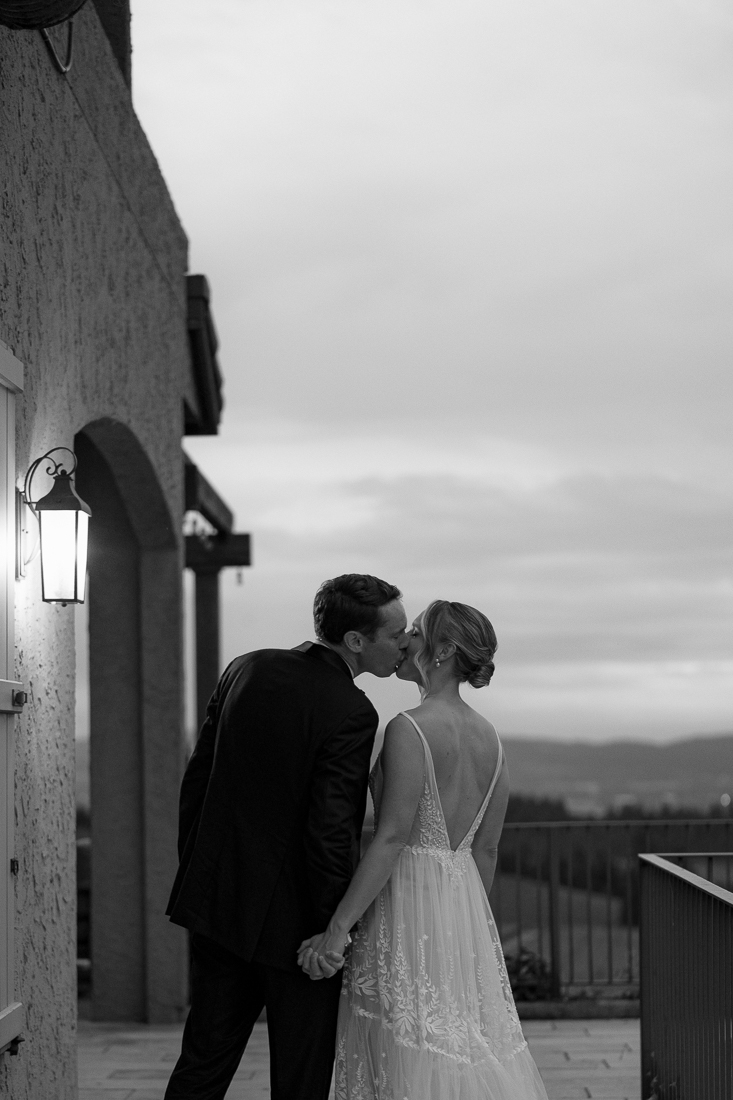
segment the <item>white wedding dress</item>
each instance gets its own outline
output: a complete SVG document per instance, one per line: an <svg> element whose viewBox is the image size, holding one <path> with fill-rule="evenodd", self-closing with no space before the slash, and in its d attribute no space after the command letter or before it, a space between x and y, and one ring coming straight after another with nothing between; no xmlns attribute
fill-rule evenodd
<svg viewBox="0 0 733 1100"><path fill-rule="evenodd" d="M468 833L458 847L452 851L441 806L430 749L417 723L407 714L419 735L425 752L425 784L407 846L402 850L389 880L361 919L344 970L338 1027L335 1075L335 1100L547 1100L547 1095L521 1030L494 920L471 850L472 841L489 804L502 765L502 749L488 793Z"/></svg>

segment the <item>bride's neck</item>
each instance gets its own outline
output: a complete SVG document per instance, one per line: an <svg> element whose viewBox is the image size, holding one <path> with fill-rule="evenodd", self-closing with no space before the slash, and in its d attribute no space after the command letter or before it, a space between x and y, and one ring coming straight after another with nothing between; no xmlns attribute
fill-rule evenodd
<svg viewBox="0 0 733 1100"><path fill-rule="evenodd" d="M449 677L443 678L435 674L430 680L428 690L421 686L421 701L438 701L449 704L458 702L462 702L460 694L458 680L453 677Z"/></svg>

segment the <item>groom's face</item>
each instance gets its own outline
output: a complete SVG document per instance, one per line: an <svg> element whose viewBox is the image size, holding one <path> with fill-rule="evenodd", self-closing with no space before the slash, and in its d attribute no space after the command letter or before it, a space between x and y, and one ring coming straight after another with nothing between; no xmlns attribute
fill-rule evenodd
<svg viewBox="0 0 733 1100"><path fill-rule="evenodd" d="M403 660L409 637L406 633L407 620L401 600L395 600L380 608L381 624L372 639L365 638L362 653L363 670L379 677L388 677L394 673Z"/></svg>

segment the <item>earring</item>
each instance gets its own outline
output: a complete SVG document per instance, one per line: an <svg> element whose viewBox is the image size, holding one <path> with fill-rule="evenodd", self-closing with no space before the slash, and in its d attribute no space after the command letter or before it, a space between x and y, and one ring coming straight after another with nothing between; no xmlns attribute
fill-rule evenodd
<svg viewBox="0 0 733 1100"><path fill-rule="evenodd" d="M441 662L440 661L439 659L436 659L436 667L439 667Z"/></svg>

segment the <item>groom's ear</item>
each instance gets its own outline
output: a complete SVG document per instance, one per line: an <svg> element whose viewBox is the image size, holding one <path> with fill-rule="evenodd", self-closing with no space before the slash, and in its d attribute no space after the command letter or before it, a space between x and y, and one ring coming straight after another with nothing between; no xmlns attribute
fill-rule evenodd
<svg viewBox="0 0 733 1100"><path fill-rule="evenodd" d="M362 651L363 647L363 636L357 631L347 631L343 637L343 643L351 652L358 653Z"/></svg>

